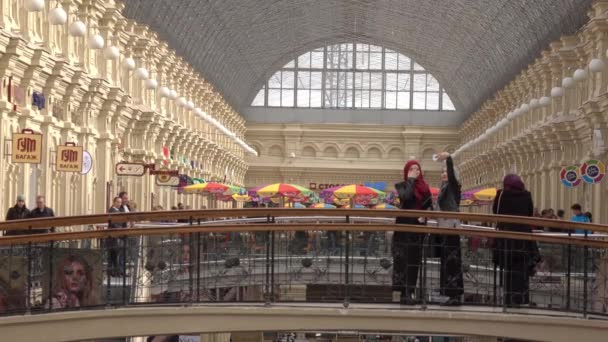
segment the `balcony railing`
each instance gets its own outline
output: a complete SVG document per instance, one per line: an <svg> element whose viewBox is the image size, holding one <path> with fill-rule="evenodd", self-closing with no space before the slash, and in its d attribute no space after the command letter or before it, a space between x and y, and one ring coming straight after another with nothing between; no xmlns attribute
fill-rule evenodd
<svg viewBox="0 0 608 342"><path fill-rule="evenodd" d="M144 305L191 304L237 302L257 302L269 305L280 302L341 303L346 307L353 303L402 303L406 309L433 310L451 297L460 299L463 311L478 306L496 307L505 312L526 310L529 314L549 314L557 311L583 317L606 317L608 274L608 226L519 217L440 212L322 209L232 209L191 211L145 212L0 222L0 231L18 230L23 234L0 237L0 314L8 315ZM536 227L534 234L492 229L496 223L514 223ZM396 216L428 218L427 226L395 224ZM437 219L456 219L468 223L455 228L437 227ZM586 234L572 234L571 229L586 229ZM409 303L403 302L404 293L411 294ZM56 233L43 233L50 227L56 227Z"/></svg>

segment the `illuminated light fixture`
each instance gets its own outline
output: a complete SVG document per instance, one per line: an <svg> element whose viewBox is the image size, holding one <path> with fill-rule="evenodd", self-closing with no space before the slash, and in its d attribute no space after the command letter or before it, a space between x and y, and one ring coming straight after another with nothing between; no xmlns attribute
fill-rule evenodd
<svg viewBox="0 0 608 342"><path fill-rule="evenodd" d="M530 108L531 107L527 104L526 103L522 104L520 108L521 114L525 114L525 113L529 112Z"/></svg>
<svg viewBox="0 0 608 342"><path fill-rule="evenodd" d="M169 94L169 98L173 100L177 99L178 95L176 91L171 89Z"/></svg>
<svg viewBox="0 0 608 342"><path fill-rule="evenodd" d="M147 69L143 67L139 67L135 72L135 77L141 80L145 80L149 78L149 73Z"/></svg>
<svg viewBox="0 0 608 342"><path fill-rule="evenodd" d="M152 78L150 78L145 81L145 87L148 89L156 89L158 85L158 82L154 79Z"/></svg>
<svg viewBox="0 0 608 342"><path fill-rule="evenodd" d="M58 6L50 10L49 15L49 23L52 25L64 25L67 21L67 15L66 11L62 7L58 5Z"/></svg>
<svg viewBox="0 0 608 342"><path fill-rule="evenodd" d="M559 87L553 87L551 91L551 97L559 97L563 96L563 88Z"/></svg>
<svg viewBox="0 0 608 342"><path fill-rule="evenodd" d="M44 0L26 0L25 2L25 6L28 12L38 12L43 10L45 6Z"/></svg>
<svg viewBox="0 0 608 342"><path fill-rule="evenodd" d="M75 37L83 37L86 33L86 26L82 21L78 20L75 20L69 27L69 34Z"/></svg>
<svg viewBox="0 0 608 342"><path fill-rule="evenodd" d="M550 105L551 105L551 98L546 96L544 96L540 98L539 103L541 106L546 107Z"/></svg>
<svg viewBox="0 0 608 342"><path fill-rule="evenodd" d="M107 59L112 60L116 60L120 56L120 52L118 48L114 46L107 46L104 50L104 57Z"/></svg>
<svg viewBox="0 0 608 342"><path fill-rule="evenodd" d="M592 59L589 64L589 67L590 71L595 73L600 72L604 69L604 62L600 59L595 58L597 59Z"/></svg>
<svg viewBox="0 0 608 342"><path fill-rule="evenodd" d="M508 120L510 120L514 119L515 115L516 114L512 111L513 112L509 112L506 117L507 117Z"/></svg>
<svg viewBox="0 0 608 342"><path fill-rule="evenodd" d="M161 86L159 90L159 94L162 98L169 97L170 95L170 91L168 87L164 86Z"/></svg>
<svg viewBox="0 0 608 342"><path fill-rule="evenodd" d="M587 72L583 69L577 69L574 73L573 75L573 79L578 82L584 81L587 77Z"/></svg>
<svg viewBox="0 0 608 342"><path fill-rule="evenodd" d="M574 79L571 77L567 77L562 80L562 87L566 89L568 89L574 87L575 83Z"/></svg>
<svg viewBox="0 0 608 342"><path fill-rule="evenodd" d="M105 42L102 36L98 34L94 34L89 37L89 44L88 44L90 49L97 50L102 49L104 46Z"/></svg>
<svg viewBox="0 0 608 342"><path fill-rule="evenodd" d="M193 110L195 107L195 106L193 102L194 101L188 100L186 104L186 108L189 110Z"/></svg>
<svg viewBox="0 0 608 342"><path fill-rule="evenodd" d="M185 107L187 104L187 99L186 101L185 97L179 97L177 101L177 105L180 107Z"/></svg>
<svg viewBox="0 0 608 342"><path fill-rule="evenodd" d="M128 57L123 60L122 65L125 70L127 70L131 71L135 69L135 62L133 58L129 57Z"/></svg>

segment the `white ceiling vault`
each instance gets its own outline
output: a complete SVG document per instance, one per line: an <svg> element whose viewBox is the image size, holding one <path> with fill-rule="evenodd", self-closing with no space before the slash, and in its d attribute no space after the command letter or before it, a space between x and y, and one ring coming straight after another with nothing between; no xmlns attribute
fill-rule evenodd
<svg viewBox="0 0 608 342"><path fill-rule="evenodd" d="M248 106L265 80L277 69L303 52L332 43L353 41L384 46L412 57L435 76L448 93L459 111L470 113L534 59L548 44L563 34L572 33L584 24L592 0L124 0L126 16L150 26L178 52L219 89L237 110Z"/></svg>

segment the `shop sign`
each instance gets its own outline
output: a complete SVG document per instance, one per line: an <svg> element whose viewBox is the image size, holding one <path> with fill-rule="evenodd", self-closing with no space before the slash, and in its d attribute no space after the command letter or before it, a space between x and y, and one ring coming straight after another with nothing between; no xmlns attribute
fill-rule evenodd
<svg viewBox="0 0 608 342"><path fill-rule="evenodd" d="M346 185L347 184L323 184L313 183L309 183L309 187L307 187L311 190L322 190L329 189L334 187Z"/></svg>
<svg viewBox="0 0 608 342"><path fill-rule="evenodd" d="M93 160L91 154L87 151L83 151L82 165L82 169L81 174L86 174L91 171L92 167Z"/></svg>
<svg viewBox="0 0 608 342"><path fill-rule="evenodd" d="M122 163L117 163L115 167L116 174L119 176L142 176L145 174L146 168L144 164L140 163L124 163L120 162Z"/></svg>
<svg viewBox="0 0 608 342"><path fill-rule="evenodd" d="M12 136L12 153L11 158L13 163L24 163L39 164L41 163L42 145L42 135L34 132L29 129L25 129L20 133L14 133Z"/></svg>
<svg viewBox="0 0 608 342"><path fill-rule="evenodd" d="M175 175L176 176L160 174L162 175L156 175L156 185L161 186L168 186L175 187L179 185L180 184L180 180L179 176Z"/></svg>
<svg viewBox="0 0 608 342"><path fill-rule="evenodd" d="M65 143L67 144L58 146L56 157L56 170L64 172L82 172L83 164L83 146L77 146L73 143Z"/></svg>
<svg viewBox="0 0 608 342"><path fill-rule="evenodd" d="M592 184L596 184L601 182L604 177L606 173L606 169L604 164L600 161L592 159L585 162L581 166L580 174L582 175L582 179L587 183Z"/></svg>
<svg viewBox="0 0 608 342"><path fill-rule="evenodd" d="M567 187L575 187L577 186L582 182L579 171L579 167L572 165L574 166L565 167L561 170L560 174L560 178L563 185Z"/></svg>

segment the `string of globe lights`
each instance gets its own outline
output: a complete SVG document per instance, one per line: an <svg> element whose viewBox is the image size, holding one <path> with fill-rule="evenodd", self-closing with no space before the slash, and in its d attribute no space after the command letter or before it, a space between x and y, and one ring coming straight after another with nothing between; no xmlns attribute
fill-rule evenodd
<svg viewBox="0 0 608 342"><path fill-rule="evenodd" d="M456 157L463 152L467 151L473 146L487 139L492 135L496 133L510 122L534 109L551 106L552 98L561 98L565 93L564 89L569 89L574 87L576 83L582 82L587 79L588 75L587 70L579 68L575 70L571 77L565 77L562 81L561 87L553 87L550 92L550 96L544 96L538 99L533 99L528 103L524 103L519 107L510 112L503 118L495 123L495 125L489 128L483 133L476 138L460 146L452 155ZM589 63L588 68L591 73L597 73L602 72L605 67L604 61L598 58L594 58Z"/></svg>
<svg viewBox="0 0 608 342"><path fill-rule="evenodd" d="M230 138L248 152L254 156L258 155L257 151L250 146L225 126L200 108L195 106L194 102L178 95L176 91L165 86L158 87L158 83L156 79L151 78L147 69L143 67L136 68L136 61L131 57L125 57L120 65L127 71L134 71L134 77L144 82L145 89L153 90L158 88L160 97L176 102L177 106L192 111L201 119L209 123ZM88 41L88 47L93 50L99 50L103 49L103 56L109 60L118 60L120 56L120 51L118 47L110 45L106 46L104 38L100 34L94 26ZM51 25L65 25L67 22L68 14L58 1L56 7L50 10L48 20ZM77 19L69 25L68 30L69 35L76 37L85 37L87 29L85 23ZM40 12L44 10L45 6L45 0L26 0L25 3L26 10L30 12Z"/></svg>

